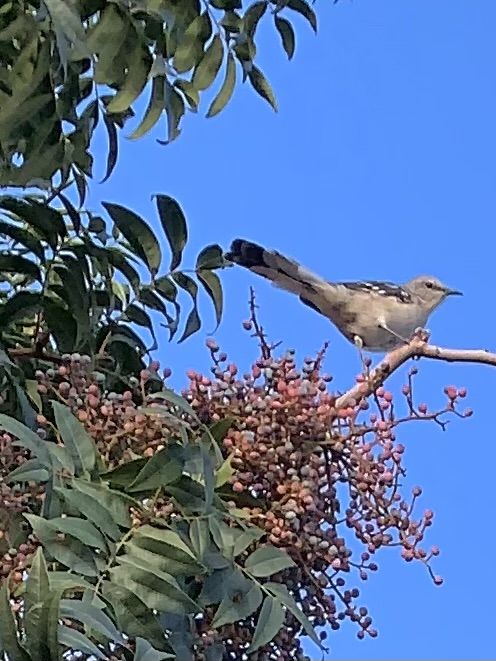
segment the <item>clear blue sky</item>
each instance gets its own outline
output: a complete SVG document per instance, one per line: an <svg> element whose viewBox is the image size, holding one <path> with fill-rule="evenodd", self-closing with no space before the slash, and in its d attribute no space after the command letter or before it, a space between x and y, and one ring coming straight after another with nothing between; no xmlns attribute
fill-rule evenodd
<svg viewBox="0 0 496 661"><path fill-rule="evenodd" d="M336 6L329 0L316 3L320 26L318 37L300 20L294 62L288 63L270 26L262 31L259 62L274 86L281 109L277 115L246 86L238 89L230 106L216 120L188 116L181 139L169 147L160 147L153 139L163 136L159 130L140 142L123 142L118 168L108 184L92 187L92 205L104 199L121 203L154 220L152 193L168 193L179 199L188 217L191 239L185 263L191 265L198 250L211 241L227 246L237 236L251 238L289 254L330 279L376 278L403 281L421 272L434 273L466 296L448 301L432 318L433 341L448 346L496 349L494 317L496 248L496 77L496 0L341 0ZM419 396L433 406L443 402L442 388L447 384L466 385L475 414L469 421L454 420L445 434L436 425L410 423L399 435L407 450L408 483L424 486L421 504L437 513L428 540L442 547L434 569L445 577L444 587L435 588L421 565L405 564L394 549L379 553L380 570L362 588L362 602L369 607L380 636L375 640L358 641L350 624L330 637L333 659L481 659L494 658L494 468L496 461L494 414L495 368L422 362L418 384ZM297 350L300 358L315 352L327 338L332 341L325 368L335 375L336 388L347 389L357 369L357 354L328 323L291 297L238 268L225 272L226 315L216 338L240 366L249 366L257 349L240 326L247 313L248 285L255 285L263 322L272 337ZM165 335L159 354L162 364L174 367L174 384L183 385L186 368L208 369L205 335L214 326L208 302L204 299L205 330L181 346L167 345ZM487 313L480 308L484 298L490 303Z"/></svg>

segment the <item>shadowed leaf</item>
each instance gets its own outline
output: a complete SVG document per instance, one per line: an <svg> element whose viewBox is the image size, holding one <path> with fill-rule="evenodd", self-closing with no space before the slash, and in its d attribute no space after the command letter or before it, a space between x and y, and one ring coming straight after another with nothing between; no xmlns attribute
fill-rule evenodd
<svg viewBox="0 0 496 661"><path fill-rule="evenodd" d="M160 220L171 249L172 255L170 266L171 271L175 270L179 265L181 261L183 251L187 241L188 235L186 221L183 211L175 199L166 195L156 195L156 202Z"/></svg>
<svg viewBox="0 0 496 661"><path fill-rule="evenodd" d="M135 253L143 260L148 267L151 273L154 274L158 271L161 261L161 252L159 244L154 234L146 222L135 213L121 205L104 202L102 204Z"/></svg>

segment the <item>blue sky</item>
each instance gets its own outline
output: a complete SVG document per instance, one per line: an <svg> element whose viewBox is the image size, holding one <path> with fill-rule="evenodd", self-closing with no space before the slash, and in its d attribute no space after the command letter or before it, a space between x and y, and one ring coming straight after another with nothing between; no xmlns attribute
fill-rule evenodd
<svg viewBox="0 0 496 661"><path fill-rule="evenodd" d="M178 141L164 149L154 141L163 131L158 130L139 142L123 141L118 167L109 183L92 187L91 203L95 208L101 200L120 202L155 222L151 193L167 193L179 199L187 215L191 237L184 265L191 265L200 247L216 241L226 247L237 236L250 238L291 255L329 279L377 278L404 281L421 272L433 273L466 295L449 301L432 317L433 341L446 346L496 349L493 318L496 232L496 75L495 0L341 0L337 5L321 0L316 4L320 26L318 37L299 19L296 57L288 64L270 24L260 31L259 64L273 84L281 108L277 115L246 86L237 89L233 102L213 121L189 115ZM427 541L442 547L434 567L446 581L437 589L421 566L405 564L394 549L379 553L380 571L363 584L361 602L369 607L380 637L358 642L351 624L330 636L331 656L337 659L488 659L494 651L493 564L494 467L496 463L493 416L496 371L490 367L421 362L418 383L418 396L433 406L443 403L442 387L451 383L468 387L467 404L476 410L470 420L453 420L445 434L435 425L409 423L397 436L406 446L407 484L424 486L421 508L430 507L437 513ZM225 272L225 318L215 337L239 366L250 366L257 348L240 326L247 315L248 288L255 285L263 323L272 337L297 350L299 358L317 351L326 339L332 341L324 368L335 376L336 389L347 389L357 370L357 353L329 323L293 298L239 268ZM207 300L203 303L205 330L180 346L167 344L165 335L159 352L161 363L174 369L174 385L183 386L186 368L208 369L205 334L215 326ZM398 391L403 378L392 381Z"/></svg>

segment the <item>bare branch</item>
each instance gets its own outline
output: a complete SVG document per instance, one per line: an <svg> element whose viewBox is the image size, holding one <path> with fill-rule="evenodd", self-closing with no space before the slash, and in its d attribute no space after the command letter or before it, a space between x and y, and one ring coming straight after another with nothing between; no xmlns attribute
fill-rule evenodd
<svg viewBox="0 0 496 661"><path fill-rule="evenodd" d="M400 347L387 354L383 361L371 371L366 381L357 384L336 399L335 406L337 410L353 405L374 393L377 388L385 382L388 377L407 361L411 358L422 357L450 362L466 362L490 365L496 367L496 354L485 350L453 349L440 347L426 343L415 337L410 343Z"/></svg>

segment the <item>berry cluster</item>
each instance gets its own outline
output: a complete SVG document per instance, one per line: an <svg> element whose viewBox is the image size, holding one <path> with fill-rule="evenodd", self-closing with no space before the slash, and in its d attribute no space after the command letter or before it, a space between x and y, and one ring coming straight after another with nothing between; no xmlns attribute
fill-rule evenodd
<svg viewBox="0 0 496 661"><path fill-rule="evenodd" d="M415 516L414 509L422 490L417 486L409 495L402 492L405 447L396 439L399 425L411 419L430 419L444 426L443 416L449 412L465 418L472 411L458 412L458 402L467 395L464 389L445 387L446 405L436 412L414 403L413 384L416 368L410 370L403 392L405 415L397 415L395 396L381 385L370 397L336 409L338 394L331 389L331 377L322 372L323 351L297 365L293 350L276 357L258 328L254 328L262 346L261 357L243 375L211 338L206 342L213 361L211 376L188 371L188 385L182 393L203 422L210 424L228 417L234 421L223 442L224 457L231 456L230 505L242 507L252 522L266 532L260 543L268 542L287 550L297 565L271 578L285 584L314 626L338 629L346 618L358 625L357 637L377 636L366 606L356 604L361 592L354 582L364 581L379 568L373 558L381 547L398 546L405 561L418 560L425 564L437 586L443 581L431 571L430 560L439 554L438 547L423 548L424 535L434 516L431 510ZM68 404L93 437L108 466L115 467L137 455L150 457L177 436L173 418L146 415L138 409L171 376L168 368L161 373L155 360L120 393L106 391L104 374L92 370L89 356L64 355L59 366L35 372L44 413L38 416L39 437L52 439L54 430L49 419L49 399L56 399ZM220 639L233 659L248 647L256 625L256 616L214 631L210 625L215 613L208 611L197 623L199 644L198 661L209 646ZM3 578L13 571L14 580L22 581L22 573L36 547L36 541L28 535L18 547L9 542L8 520L0 518L0 543L5 547L0 569ZM303 658L298 638L302 625L288 612L285 625L273 642L260 649L259 658L295 659ZM38 511L44 495L41 485L1 483L2 509L7 512ZM12 444L8 433L0 436L0 470L2 477L28 459L28 452ZM172 517L177 515L172 503L160 497L156 500L157 515ZM369 363L364 363L364 372L356 377L357 383L367 383ZM351 550L353 537L361 544L361 551ZM256 325L256 320L243 324L248 331Z"/></svg>

